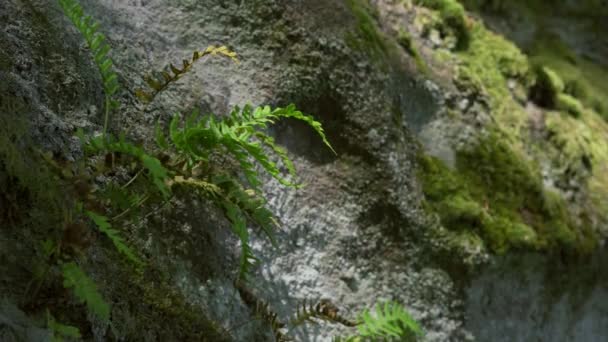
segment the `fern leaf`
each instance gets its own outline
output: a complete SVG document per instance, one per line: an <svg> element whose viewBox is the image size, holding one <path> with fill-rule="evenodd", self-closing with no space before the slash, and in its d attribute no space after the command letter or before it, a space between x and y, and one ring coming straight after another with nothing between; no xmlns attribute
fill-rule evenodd
<svg viewBox="0 0 608 342"><path fill-rule="evenodd" d="M187 179L182 176L177 176L172 179L172 184L182 185L199 190L209 195L214 198L217 198L221 196L223 192L222 189L215 184L201 180L190 178Z"/></svg>
<svg viewBox="0 0 608 342"><path fill-rule="evenodd" d="M160 72L161 78L155 78L149 75L144 77L145 82L149 85L152 91L150 93L143 90L138 90L135 94L140 94L139 99L146 103L149 103L153 101L157 95L169 87L173 83L177 81L189 71L191 70L194 63L203 57L209 55L220 55L231 59L236 63L238 63L237 54L229 49L225 46L210 46L202 51L194 51L191 60L183 60L183 67L180 69L171 64L164 70Z"/></svg>
<svg viewBox="0 0 608 342"><path fill-rule="evenodd" d="M164 150L166 150L170 147L162 131L162 129L158 120L155 127L155 139L157 146Z"/></svg>
<svg viewBox="0 0 608 342"><path fill-rule="evenodd" d="M228 199L225 197L221 203L225 210L227 216L231 223L231 228L233 232L240 240L241 246L241 250L239 274L239 279L246 280L251 268L257 264L259 260L253 255L253 252L249 243L249 234L246 225L246 220L242 212L239 207Z"/></svg>
<svg viewBox="0 0 608 342"><path fill-rule="evenodd" d="M50 313L47 308L46 314L47 318L47 327L52 331L53 335L50 342L61 342L64 338L75 339L79 339L82 337L78 328L69 325L65 325L56 321L54 317Z"/></svg>
<svg viewBox="0 0 608 342"><path fill-rule="evenodd" d="M287 107L283 108L279 108L275 110L274 115L281 117L285 117L297 119L305 122L309 124L316 132L320 136L327 147L335 154L337 154L327 139L323 128L321 123L315 120L312 116L306 115L301 112L297 110L294 104L291 104Z"/></svg>
<svg viewBox="0 0 608 342"><path fill-rule="evenodd" d="M358 323L348 320L339 314L339 309L328 300L322 300L314 304L307 304L305 300L301 305L297 305L295 317L290 321L290 325L295 327L307 322L316 323L315 319L325 321L331 323L337 323L349 327L353 327L358 325Z"/></svg>
<svg viewBox="0 0 608 342"><path fill-rule="evenodd" d="M273 332L277 342L282 342L293 341L293 339L285 334L281 331L286 325L279 320L277 313L273 311L268 303L256 297L250 290L246 288L242 282L237 280L235 284L241 298L249 307L253 309L254 315L259 317L260 319L269 324Z"/></svg>
<svg viewBox="0 0 608 342"><path fill-rule="evenodd" d="M405 309L397 303L392 302L376 305L376 313L373 317L368 310L362 314L362 324L358 326L359 333L362 337L375 338L413 338L422 334L422 330L417 323Z"/></svg>
<svg viewBox="0 0 608 342"><path fill-rule="evenodd" d="M255 135L262 143L268 147L275 153L279 156L281 160L287 169L289 174L292 178L296 178L297 174L296 173L295 167L293 163L289 157L288 158L287 152L283 147L276 145L274 138L271 137L261 132L256 132Z"/></svg>
<svg viewBox="0 0 608 342"><path fill-rule="evenodd" d="M100 293L98 292L96 284L85 274L75 262L69 262L67 263L63 263L61 267L64 280L63 284L65 288L71 288L79 301L86 303L88 310L90 311L103 321L109 321L110 311L110 307L103 299Z"/></svg>
<svg viewBox="0 0 608 342"><path fill-rule="evenodd" d="M118 81L118 75L111 70L113 64L108 55L111 50L110 46L105 43L106 37L102 34L97 32L100 25L89 16L85 16L82 8L77 0L58 0L63 11L81 33L94 56L94 60L102 77L105 93L108 98L115 94L119 88Z"/></svg>
<svg viewBox="0 0 608 342"><path fill-rule="evenodd" d="M135 253L124 241L117 230L113 229L108 221L107 217L99 215L93 212L87 211L86 214L97 226L101 232L105 234L112 242L118 251L121 253L131 261L140 267L143 263Z"/></svg>
<svg viewBox="0 0 608 342"><path fill-rule="evenodd" d="M126 141L124 137L117 141L113 139L111 135L96 137L88 140L85 145L85 150L90 153L109 152L119 152L136 158L141 162L142 166L148 170L153 183L162 195L167 199L170 195L170 190L166 184L169 178L168 171L158 159L146 153L143 149L132 144Z"/></svg>
<svg viewBox="0 0 608 342"><path fill-rule="evenodd" d="M223 175L217 175L212 178L213 183L222 189L222 194L239 207L247 216L251 220L261 228L271 242L275 245L274 230L279 226L271 211L266 208L266 200L254 191L246 191L237 181L230 177Z"/></svg>

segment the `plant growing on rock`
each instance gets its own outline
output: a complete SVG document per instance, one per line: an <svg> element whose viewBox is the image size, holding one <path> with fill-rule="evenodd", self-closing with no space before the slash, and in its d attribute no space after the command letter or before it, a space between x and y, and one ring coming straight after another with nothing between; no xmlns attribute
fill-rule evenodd
<svg viewBox="0 0 608 342"><path fill-rule="evenodd" d="M211 114L201 116L197 111L186 117L177 113L167 126L159 121L156 128L156 145L152 147L136 144L125 135L111 128L111 113L121 106L115 97L119 90L119 77L114 71L109 54L111 49L98 29L99 25L89 16L85 16L83 9L76 0L57 0L64 12L84 37L100 73L105 95L102 135L78 132L84 152L83 158L70 162L48 153L37 151L33 154L44 168L52 171L53 179L64 192L62 197L52 200L58 203L60 222L48 222L51 227L39 249L45 262L42 270L36 273L25 294L35 310L44 304L47 310L47 326L56 340L85 337L77 328L58 322L65 320L66 315L52 316L50 312L59 304L47 301L45 284L58 283L88 309L90 320L113 331L118 330L113 324L120 319L104 297L104 286L101 275L85 272L93 262L110 263L105 252L114 253L123 260L137 282L144 277L149 260L125 232L146 219L161 207L173 207L178 200L195 196L206 199L224 213L232 231L240 242L241 251L237 282L246 284L253 265L258 261L249 246L250 226L257 226L274 243L273 231L278 224L266 205L261 189L263 171L286 187L298 187L295 168L287 153L265 130L268 126L283 118L305 121L332 151L320 123L291 105L281 108L247 106L235 109L222 118ZM237 61L236 53L224 46L211 46L195 53L179 67L170 65L155 77L145 77L149 89L135 92L143 104L155 101L158 95L191 70L196 62L208 56L221 56ZM295 325L316 320L330 321L348 325L357 325L338 315L332 304L318 302L314 305L303 306L290 322ZM141 298L147 299L155 289L142 288ZM264 318L278 322L269 309ZM170 300L161 304L165 307L175 303ZM102 255L101 259L87 258ZM12 211L6 214L12 220ZM163 299L171 297L164 293Z"/></svg>
<svg viewBox="0 0 608 342"><path fill-rule="evenodd" d="M125 239L119 227L126 227L145 218L145 210L153 211L163 205L171 205L174 199L184 193L195 194L207 198L223 210L233 232L240 241L242 251L238 279L244 280L257 260L249 245L249 224L258 225L269 239L274 242L273 233L277 223L272 214L265 206L266 201L260 189L261 182L257 164L283 185L297 188L296 171L286 152L264 130L271 124L282 118L290 118L303 121L311 126L331 150L320 123L299 111L292 105L283 108L253 107L235 108L226 119L211 115L201 116L195 112L184 121L178 112L167 128L158 124L156 130L156 147L151 149L136 145L122 134L117 138L108 132L111 111L119 107L119 103L112 98L119 90L118 76L112 69L112 62L108 55L112 48L105 42L105 36L98 32L99 24L86 14L76 0L58 0L64 12L84 37L98 67L105 92L103 135L95 136L79 132L85 154L83 159L72 163L57 160L45 153L39 154L45 162L70 189L70 202L65 206L64 235L58 240L50 238L45 244L48 268L34 288L33 297L52 270L57 268L63 276L63 286L72 290L77 299L87 305L88 310L103 322L110 322L111 310L93 280L78 265L87 248L97 242L84 238L92 233L89 229L92 225L113 244L117 251L133 264L141 273L147 261ZM145 104L154 101L155 97L192 69L194 63L208 56L224 56L238 62L236 54L224 46L211 46L201 51L195 51L191 60L185 60L180 68L170 65L168 70L160 72L161 78L145 77L150 90L139 90L135 93ZM232 158L241 168L231 173L217 164L217 155ZM280 162L273 161L271 153L275 154ZM53 319L53 327L61 327ZM281 171L281 163L287 171Z"/></svg>

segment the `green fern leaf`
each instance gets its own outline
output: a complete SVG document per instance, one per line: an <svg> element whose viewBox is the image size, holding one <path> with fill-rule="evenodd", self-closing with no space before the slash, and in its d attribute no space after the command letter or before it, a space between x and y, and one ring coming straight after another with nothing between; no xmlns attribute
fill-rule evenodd
<svg viewBox="0 0 608 342"><path fill-rule="evenodd" d="M422 335L422 331L418 324L404 308L397 303L392 302L376 305L376 313L373 317L368 310L362 314L362 324L358 326L359 333L362 337L371 338L397 338L404 339L408 338L412 340L417 336Z"/></svg>
<svg viewBox="0 0 608 342"><path fill-rule="evenodd" d="M169 178L169 172L158 159L146 153L143 149L128 142L122 137L117 142L110 134L104 137L102 136L89 139L85 144L85 150L89 153L112 152L119 152L137 158L141 163L149 172L152 182L165 198L170 197L170 190L166 184Z"/></svg>
<svg viewBox="0 0 608 342"><path fill-rule="evenodd" d="M249 244L249 234L246 225L246 220L242 212L239 207L228 199L225 197L221 203L226 213L226 215L232 224L231 225L234 234L240 239L241 247L240 265L239 274L239 279L246 280L251 268L257 264L259 260L253 255L253 252Z"/></svg>
<svg viewBox="0 0 608 342"><path fill-rule="evenodd" d="M104 321L109 321L110 311L110 307L103 299L100 293L98 292L96 284L85 274L75 262L68 262L61 265L63 277L64 279L63 284L65 288L71 288L78 299L82 302L86 303L88 310Z"/></svg>
<svg viewBox="0 0 608 342"><path fill-rule="evenodd" d="M143 263L131 248L129 248L122 238L117 230L113 229L108 221L107 217L88 211L86 211L86 215L96 224L100 231L108 236L118 251L127 257L131 261L140 267Z"/></svg>
<svg viewBox="0 0 608 342"><path fill-rule="evenodd" d="M330 150L335 154L337 154L327 139L323 128L321 123L315 120L312 116L306 115L301 112L297 110L294 104L290 104L287 108L279 108L274 111L274 115L281 117L285 117L297 119L305 122L309 124L317 133L321 137L323 141Z"/></svg>
<svg viewBox="0 0 608 342"><path fill-rule="evenodd" d="M82 337L78 328L69 325L65 325L58 322L54 318L47 309L46 313L47 319L47 327L52 331L53 335L50 342L60 342L64 340L64 338L73 339L79 339Z"/></svg>
<svg viewBox="0 0 608 342"><path fill-rule="evenodd" d="M111 72L112 62L108 55L111 49L105 42L107 38L102 34L97 32L100 25L93 21L92 17L88 16L84 17L84 11L77 0L58 0L63 11L81 33L85 39L94 57L94 60L101 74L105 92L107 97L111 97L119 89L117 73Z"/></svg>

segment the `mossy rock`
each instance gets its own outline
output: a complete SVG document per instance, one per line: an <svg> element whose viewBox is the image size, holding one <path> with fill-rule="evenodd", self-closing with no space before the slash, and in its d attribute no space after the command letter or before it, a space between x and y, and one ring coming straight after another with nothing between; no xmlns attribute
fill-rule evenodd
<svg viewBox="0 0 608 342"><path fill-rule="evenodd" d="M419 175L426 199L425 209L437 215L444 226L453 231L469 231L480 235L491 249L497 253L505 253L511 250L551 251L558 249L563 249L576 253L587 253L593 250L597 244L597 238L587 230L574 225L566 203L559 193L544 188L538 165L528 160L510 146L499 133L493 132L484 138L475 146L458 152L456 169L451 169L438 159L424 155L419 157Z"/></svg>
<svg viewBox="0 0 608 342"><path fill-rule="evenodd" d="M457 39L457 44L456 48L459 50L465 50L468 48L471 38L470 28L464 7L457 0L417 0L416 3L434 10L438 11L441 19L445 25L447 27L454 31L454 33Z"/></svg>
<svg viewBox="0 0 608 342"><path fill-rule="evenodd" d="M580 117L585 109L579 100L567 94L558 94L557 98L557 102L556 109L564 111L575 117Z"/></svg>
<svg viewBox="0 0 608 342"><path fill-rule="evenodd" d="M559 95L565 90L565 85L561 77L552 69L546 66L541 66L536 68L535 72L536 74L536 82L532 90L532 99L538 104L547 108L556 108Z"/></svg>
<svg viewBox="0 0 608 342"><path fill-rule="evenodd" d="M365 0L348 0L347 3L356 20L356 31L349 33L346 37L346 41L349 47L354 50L363 52L370 56L374 61L381 62L384 57L389 53L389 45L386 39L378 27L376 20L377 15L371 5Z"/></svg>
<svg viewBox="0 0 608 342"><path fill-rule="evenodd" d="M415 62L418 69L425 74L428 73L428 68L418 50L414 44L413 40L410 34L406 30L401 29L398 34L397 38L397 42L405 51L409 55L413 58Z"/></svg>

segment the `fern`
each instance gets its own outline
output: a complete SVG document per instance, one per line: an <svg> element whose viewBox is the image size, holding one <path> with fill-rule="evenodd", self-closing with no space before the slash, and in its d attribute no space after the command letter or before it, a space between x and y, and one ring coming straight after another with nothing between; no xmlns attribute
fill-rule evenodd
<svg viewBox="0 0 608 342"><path fill-rule="evenodd" d="M98 291L96 285L82 270L75 262L68 262L61 265L63 277L64 279L63 284L65 288L71 288L79 301L86 303L88 310L104 321L109 321L110 311L110 307L103 299L101 295Z"/></svg>
<svg viewBox="0 0 608 342"><path fill-rule="evenodd" d="M265 199L255 192L245 190L234 178L224 175L217 175L212 178L213 183L217 185L222 191L222 195L231 202L236 204L247 218L261 228L264 233L273 244L277 244L274 237L274 231L279 225L271 211L266 208L266 203Z"/></svg>
<svg viewBox="0 0 608 342"><path fill-rule="evenodd" d="M111 152L122 153L134 157L140 161L143 167L147 169L153 183L162 195L167 199L170 195L170 190L166 183L169 179L169 172L156 157L149 155L145 150L126 141L124 137L122 137L118 140L114 140L112 136L109 135L105 137L98 137L92 138L87 141L85 139L85 150L90 153Z"/></svg>
<svg viewBox="0 0 608 342"><path fill-rule="evenodd" d="M225 211L227 217L231 223L231 228L234 234L239 238L241 245L241 250L239 274L239 278L245 280L251 268L257 264L259 260L254 255L251 247L249 244L249 233L246 224L247 222L245 217L239 206L231 201L227 198L225 198L220 202Z"/></svg>
<svg viewBox="0 0 608 342"><path fill-rule="evenodd" d="M246 105L241 111L238 107L233 110L228 119L217 122L210 114L198 120L194 119L187 120L183 128L179 128L179 115L175 115L170 125L170 135L172 142L178 151L187 154L194 160L207 161L210 152L222 147L238 161L243 173L249 184L254 190L258 191L261 184L258 174L250 158L258 162L269 174L283 185L296 188L298 184L285 178L276 164L270 160L263 146L267 146L280 157L287 168L289 176L295 179L295 170L284 149L276 145L273 139L260 131L281 118L292 118L304 121L310 125L320 136L328 147L333 150L326 137L320 123L296 110L294 104L284 108L278 108L272 111L269 106L253 108ZM193 113L192 118L197 118L197 113Z"/></svg>
<svg viewBox="0 0 608 342"><path fill-rule="evenodd" d="M337 323L345 326L352 327L357 326L358 323L349 320L339 314L339 309L334 304L327 300L322 300L313 305L312 303L308 304L305 300L301 305L297 305L295 317L290 321L290 325L294 326L298 326L306 322L316 323L315 319L331 323Z"/></svg>
<svg viewBox="0 0 608 342"><path fill-rule="evenodd" d="M235 62L238 63L237 54L224 46L208 46L205 50L199 51L194 51L191 60L183 60L181 69L171 64L169 65L167 69L160 72L162 78L156 78L152 76L148 76L144 77L144 81L147 83L151 90L147 91L139 88L136 92L136 96L145 103L149 103L153 101L158 94L166 89L170 85L178 80L189 71L191 70L195 62L208 55L218 55L230 58Z"/></svg>
<svg viewBox="0 0 608 342"><path fill-rule="evenodd" d="M236 281L234 284L238 291L240 296L243 300L253 311L254 315L258 317L269 325L274 334L276 342L284 342L293 341L293 339L281 331L286 325L279 319L278 314L274 312L268 303L256 297L250 290L246 288L242 282Z"/></svg>
<svg viewBox="0 0 608 342"><path fill-rule="evenodd" d="M361 318L362 322L358 327L360 337L380 339L381 338L386 339L397 338L401 341L409 339L412 340L417 336L422 335L422 331L418 324L404 308L397 303L391 302L377 305L375 317L371 315L369 311L364 311Z"/></svg>
<svg viewBox="0 0 608 342"><path fill-rule="evenodd" d="M84 11L77 0L57 0L66 16L71 20L74 25L81 33L94 56L94 60L98 68L102 78L105 95L105 110L104 127L103 131L105 136L107 129L110 110L118 107L120 103L112 98L119 89L118 76L112 69L113 63L108 54L111 50L110 46L105 42L106 38L104 35L98 32L99 23L95 22L91 16L85 16Z"/></svg>
<svg viewBox="0 0 608 342"><path fill-rule="evenodd" d="M117 230L113 229L108 221L108 218L89 211L87 211L86 214L97 226L99 230L108 236L118 251L126 257L140 267L143 263L136 255L133 250L127 246Z"/></svg>
<svg viewBox="0 0 608 342"><path fill-rule="evenodd" d="M64 338L73 339L80 339L81 335L79 329L73 326L61 324L62 323L57 322L47 309L46 313L47 319L47 326L52 333L51 342L60 342L64 341Z"/></svg>

